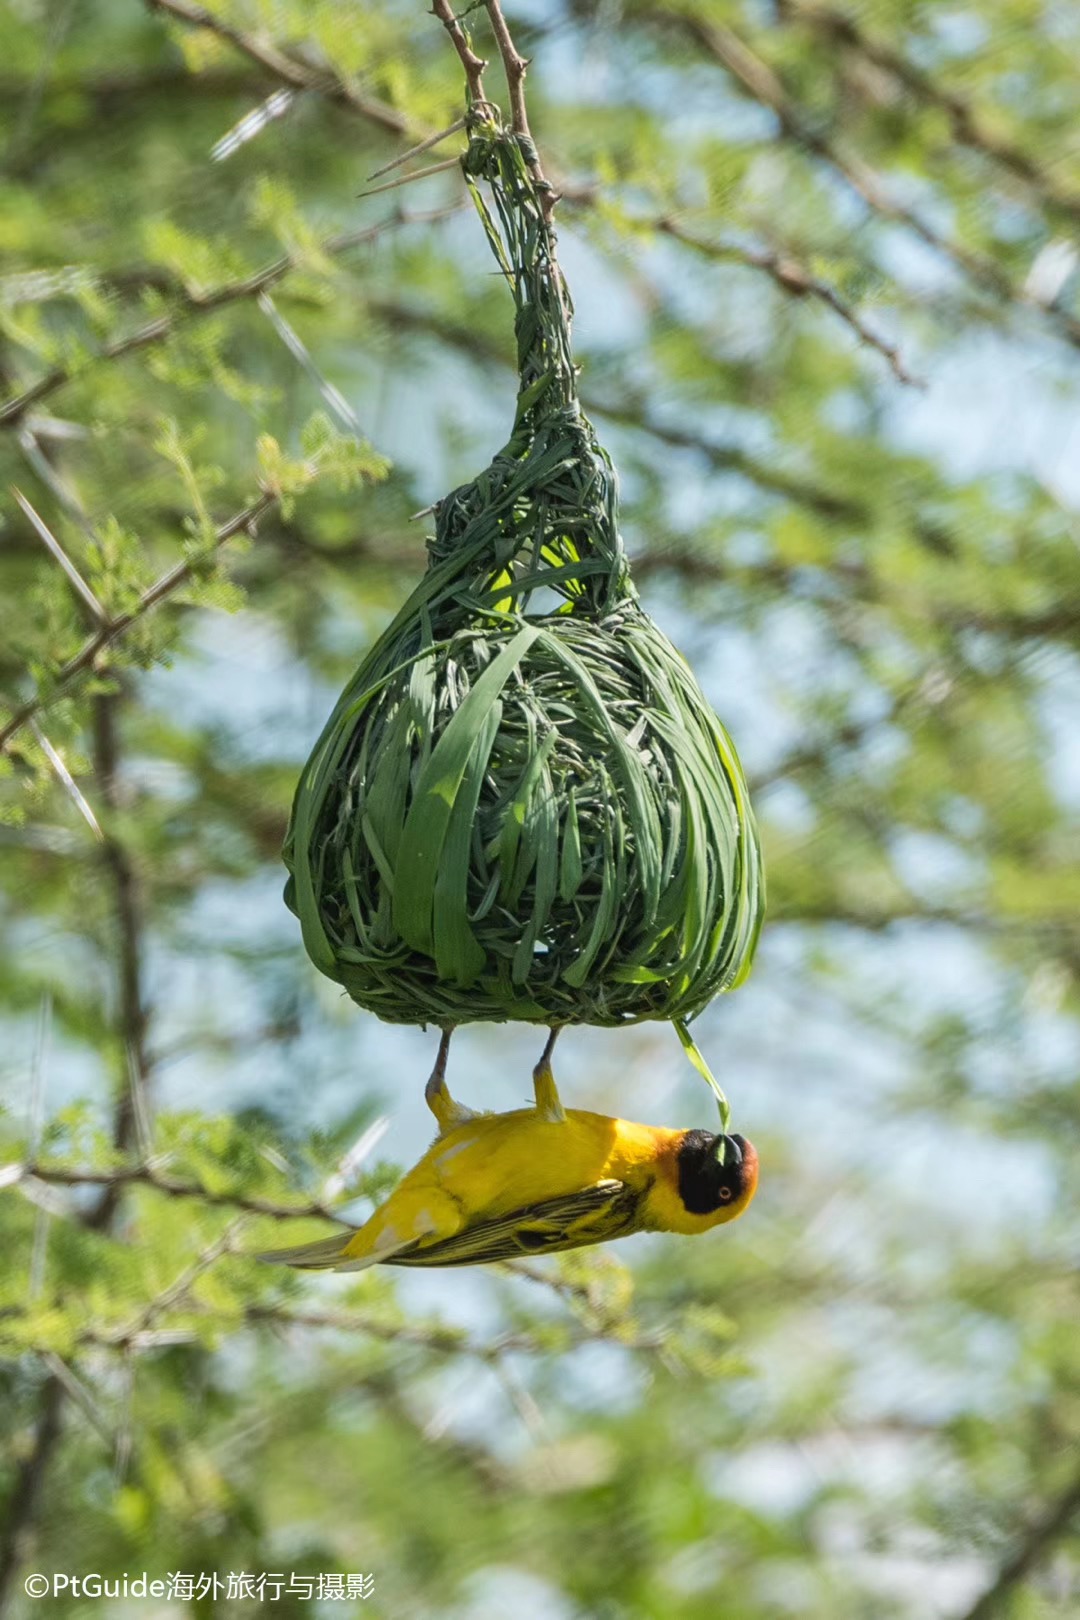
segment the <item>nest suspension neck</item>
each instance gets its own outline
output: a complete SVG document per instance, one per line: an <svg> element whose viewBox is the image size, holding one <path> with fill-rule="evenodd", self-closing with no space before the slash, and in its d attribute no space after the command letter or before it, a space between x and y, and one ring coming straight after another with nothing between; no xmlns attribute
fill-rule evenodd
<svg viewBox="0 0 1080 1620"><path fill-rule="evenodd" d="M466 611L524 612L532 594L543 584L564 598L563 612L603 613L635 595L617 529L617 487L614 469L580 408L570 334L572 303L554 256L552 234L527 163L529 140L486 122L476 125L463 161L466 178L490 244L514 297L519 390L512 435L485 474L439 502L430 554L434 564L456 558L463 575L455 598ZM476 184L480 178L489 183L498 225ZM476 575L465 572L476 546ZM488 565L497 570L497 579L483 577Z"/></svg>

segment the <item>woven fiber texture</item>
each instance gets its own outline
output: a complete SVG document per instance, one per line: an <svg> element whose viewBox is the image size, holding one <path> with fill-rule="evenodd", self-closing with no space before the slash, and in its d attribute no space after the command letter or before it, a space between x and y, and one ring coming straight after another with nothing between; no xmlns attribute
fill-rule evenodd
<svg viewBox="0 0 1080 1620"><path fill-rule="evenodd" d="M746 784L733 746L683 659L638 603L618 533L615 472L577 402L568 297L521 139L486 119L474 122L463 165L495 255L514 294L521 385L512 437L483 474L439 503L427 573L343 692L300 778L285 850L287 891L313 962L363 1006L389 1021L449 1025L484 1019L610 1025L646 1019L687 1020L748 972L763 909L763 873ZM490 186L494 215L480 196L478 178Z"/></svg>

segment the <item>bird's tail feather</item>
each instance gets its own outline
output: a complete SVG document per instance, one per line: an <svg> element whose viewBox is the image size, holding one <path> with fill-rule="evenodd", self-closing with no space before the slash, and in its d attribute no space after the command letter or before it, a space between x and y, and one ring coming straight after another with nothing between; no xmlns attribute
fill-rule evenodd
<svg viewBox="0 0 1080 1620"><path fill-rule="evenodd" d="M298 1269L329 1269L339 1267L342 1263L350 1269L358 1269L376 1262L378 1256L365 1257L361 1262L350 1261L345 1255L345 1249L355 1234L352 1229L343 1229L328 1237L294 1247L262 1252L257 1256L260 1260L270 1263L282 1263Z"/></svg>

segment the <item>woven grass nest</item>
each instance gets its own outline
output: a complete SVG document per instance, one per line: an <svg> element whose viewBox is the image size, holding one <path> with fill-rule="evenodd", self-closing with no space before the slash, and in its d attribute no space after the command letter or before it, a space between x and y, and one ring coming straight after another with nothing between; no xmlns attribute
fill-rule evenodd
<svg viewBox="0 0 1080 1620"><path fill-rule="evenodd" d="M569 336L570 309L522 139L486 119L474 122L464 165L486 232L514 294L521 389L513 434L485 472L439 502L427 573L343 692L301 776L286 844L287 900L299 917L313 963L362 1006L393 1022L450 1025L483 1019L612 1025L653 1018L684 1022L748 972L764 906L761 858L745 781L733 746L684 660L639 605L617 531L615 472L578 405ZM479 196L478 177L489 182L498 220Z"/></svg>

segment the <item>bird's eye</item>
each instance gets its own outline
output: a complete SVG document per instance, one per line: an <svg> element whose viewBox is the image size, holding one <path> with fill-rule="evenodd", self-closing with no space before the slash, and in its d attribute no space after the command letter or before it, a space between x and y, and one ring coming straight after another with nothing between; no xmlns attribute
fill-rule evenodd
<svg viewBox="0 0 1080 1620"><path fill-rule="evenodd" d="M733 1189L725 1185L718 1190L718 1197L721 1202L729 1202L733 1196Z"/></svg>

